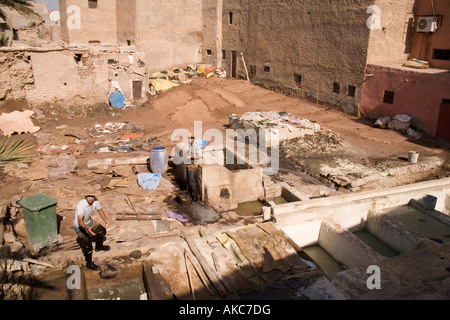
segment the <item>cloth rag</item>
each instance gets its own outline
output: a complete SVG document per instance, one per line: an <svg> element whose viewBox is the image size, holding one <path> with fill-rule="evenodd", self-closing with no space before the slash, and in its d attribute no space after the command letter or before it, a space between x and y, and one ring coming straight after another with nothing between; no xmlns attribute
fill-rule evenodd
<svg viewBox="0 0 450 320"><path fill-rule="evenodd" d="M172 211L167 211L166 214L169 218L174 218L182 222L186 222L189 221L189 218L185 217L184 215L178 214Z"/></svg>
<svg viewBox="0 0 450 320"><path fill-rule="evenodd" d="M152 191L157 189L159 185L160 181L162 177L161 173L157 172L158 173L142 173L138 174L138 184L144 189Z"/></svg>

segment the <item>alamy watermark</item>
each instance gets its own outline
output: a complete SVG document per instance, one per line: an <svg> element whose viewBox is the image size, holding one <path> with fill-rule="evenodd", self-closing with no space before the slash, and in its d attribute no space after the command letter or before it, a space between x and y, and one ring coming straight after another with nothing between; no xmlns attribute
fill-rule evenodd
<svg viewBox="0 0 450 320"><path fill-rule="evenodd" d="M371 265L367 268L366 273L370 275L366 282L367 288L371 290L376 289L378 290L381 289L381 270L379 266L375 265Z"/></svg>
<svg viewBox="0 0 450 320"><path fill-rule="evenodd" d="M72 290L77 289L77 290L81 289L81 272L80 267L79 267L75 265L71 265L67 268L66 273L70 274L70 275L66 281L66 285L69 290Z"/></svg>
<svg viewBox="0 0 450 320"><path fill-rule="evenodd" d="M172 133L171 142L178 142L171 152L172 161L175 165L186 164L223 164L232 165L236 164L245 165L262 165L262 173L265 175L274 175L278 172L279 166L279 133L278 129L263 130L248 129L244 131L243 129L226 129L224 136L221 130L212 128L207 130L203 133L202 121L194 121L194 133L192 137L194 141L191 141L191 132L186 129L177 129ZM203 141L207 143L205 147L199 147L198 141Z"/></svg>
<svg viewBox="0 0 450 320"><path fill-rule="evenodd" d="M372 15L367 19L366 26L371 30L377 29L381 29L381 10L379 6L375 5L368 6L367 13Z"/></svg>

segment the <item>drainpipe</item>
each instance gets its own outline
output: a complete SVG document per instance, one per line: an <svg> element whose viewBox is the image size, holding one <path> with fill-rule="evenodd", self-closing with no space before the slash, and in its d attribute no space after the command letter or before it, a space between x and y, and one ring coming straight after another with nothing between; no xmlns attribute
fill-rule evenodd
<svg viewBox="0 0 450 320"><path fill-rule="evenodd" d="M217 0L216 11L217 16L216 17L216 68L222 68L222 51L223 45L222 47L223 39L223 0Z"/></svg>

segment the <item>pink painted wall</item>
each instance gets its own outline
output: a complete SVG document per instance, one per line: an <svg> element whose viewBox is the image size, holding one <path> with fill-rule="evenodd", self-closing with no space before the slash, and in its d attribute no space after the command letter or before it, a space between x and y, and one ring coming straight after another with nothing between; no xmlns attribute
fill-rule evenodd
<svg viewBox="0 0 450 320"><path fill-rule="evenodd" d="M411 46L410 58L416 58L428 61L430 61L430 67L450 69L450 60L441 60L433 59L433 49L450 50L450 0L417 0L414 15L415 13L416 21ZM417 17L424 16L433 16L435 12L438 17L438 30L434 33L420 33L416 32L417 28ZM434 13L433 8L432 3L434 3Z"/></svg>
<svg viewBox="0 0 450 320"><path fill-rule="evenodd" d="M369 115L377 117L383 115L391 116L392 117L398 114L406 114L412 117L416 125L430 134L435 136L439 116L440 108L443 99L450 99L450 72L445 71L437 73L430 73L430 70L426 71L402 68L394 68L368 64L366 70L366 75L360 109L362 114ZM384 103L383 100L385 90L395 92L393 104ZM367 76L371 74L374 76Z"/></svg>

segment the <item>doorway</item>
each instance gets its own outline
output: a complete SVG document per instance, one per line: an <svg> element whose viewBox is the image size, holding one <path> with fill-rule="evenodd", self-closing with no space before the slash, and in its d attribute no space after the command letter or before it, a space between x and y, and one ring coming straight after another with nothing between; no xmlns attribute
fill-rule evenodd
<svg viewBox="0 0 450 320"><path fill-rule="evenodd" d="M232 59L231 72L231 76L232 78L236 78L237 76L237 53L236 51L232 51Z"/></svg>
<svg viewBox="0 0 450 320"><path fill-rule="evenodd" d="M441 103L438 121L436 133L436 137L444 139L450 141L450 99L443 99L442 103Z"/></svg>
<svg viewBox="0 0 450 320"><path fill-rule="evenodd" d="M142 99L142 81L133 81L132 84L133 96L133 100L137 101Z"/></svg>

